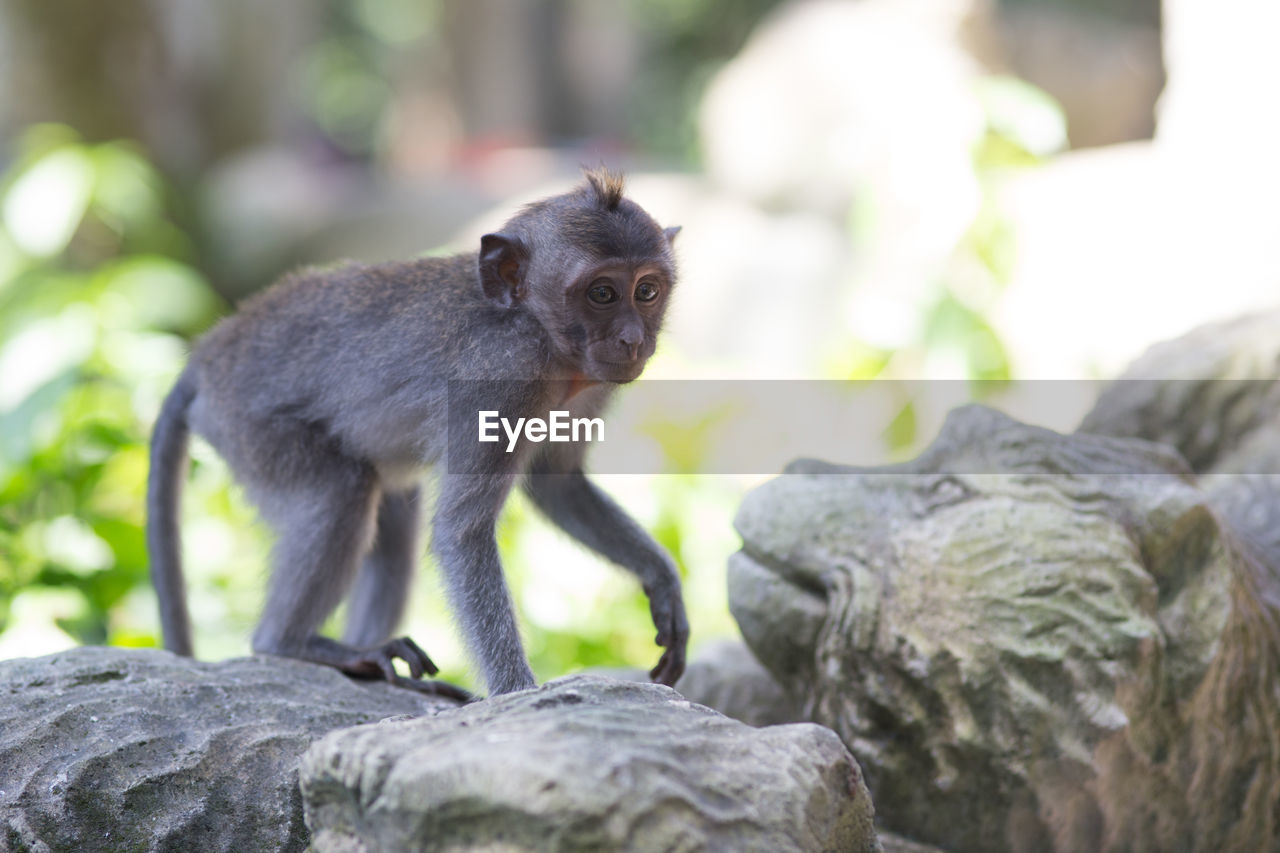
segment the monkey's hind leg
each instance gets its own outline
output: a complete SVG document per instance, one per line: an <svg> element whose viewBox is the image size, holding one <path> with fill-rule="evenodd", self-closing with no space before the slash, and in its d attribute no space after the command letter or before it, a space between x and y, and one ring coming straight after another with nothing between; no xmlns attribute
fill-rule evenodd
<svg viewBox="0 0 1280 853"><path fill-rule="evenodd" d="M402 492L383 492L377 514L377 527L372 551L365 557L348 603L348 618L344 640L355 647L370 647L387 641L402 618L419 555L419 537L421 522L419 512L420 492L417 488Z"/></svg>
<svg viewBox="0 0 1280 853"><path fill-rule="evenodd" d="M307 481L283 493L269 493L260 488L254 490L279 536L273 554L273 569L262 619L252 639L254 652L291 657L331 666L355 677L380 677L405 688L466 701L472 697L467 691L450 684L421 678L438 671L433 662L411 639L401 638L363 649L318 635L319 627L345 594L374 534L374 511L380 496L375 474L367 465L332 453L317 457ZM394 669L395 657L407 662L412 677L400 676Z"/></svg>
<svg viewBox="0 0 1280 853"><path fill-rule="evenodd" d="M421 519L419 511L420 490L416 488L401 492L384 492L379 503L373 549L365 556L348 603L348 622L344 639L350 647L372 650L375 665L364 672L351 674L384 677L401 686L466 700L474 697L466 691L445 682L421 680L421 674L435 675L439 670L426 654L408 636L388 641L403 615L419 554ZM413 676L410 680L394 674L392 660L396 656L408 662Z"/></svg>

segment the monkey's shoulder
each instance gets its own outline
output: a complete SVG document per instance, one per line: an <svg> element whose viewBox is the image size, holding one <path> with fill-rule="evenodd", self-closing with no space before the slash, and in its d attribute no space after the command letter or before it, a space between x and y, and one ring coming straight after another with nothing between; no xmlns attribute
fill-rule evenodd
<svg viewBox="0 0 1280 853"><path fill-rule="evenodd" d="M480 302L481 294L476 274L474 255L459 255L373 263L346 261L328 265L301 268L288 273L264 290L243 302L237 313L244 315L269 314L323 314L337 318L363 314L385 315Z"/></svg>
<svg viewBox="0 0 1280 853"><path fill-rule="evenodd" d="M294 271L243 303L236 313L224 320L199 343L191 361L207 385L239 389L279 387L294 395L353 383L389 393L450 380L524 380L541 377L550 357L550 341L545 329L529 312L499 308L484 296L475 267L474 254L374 264L349 263ZM265 377L263 365L272 366Z"/></svg>

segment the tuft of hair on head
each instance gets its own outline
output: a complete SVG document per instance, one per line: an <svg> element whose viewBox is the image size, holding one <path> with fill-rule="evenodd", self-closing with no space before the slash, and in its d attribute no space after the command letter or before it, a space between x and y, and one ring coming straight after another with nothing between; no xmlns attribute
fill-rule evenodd
<svg viewBox="0 0 1280 853"><path fill-rule="evenodd" d="M603 166L584 170L586 179L595 196L597 204L606 210L615 210L622 200L624 189L624 179L622 174L613 172Z"/></svg>

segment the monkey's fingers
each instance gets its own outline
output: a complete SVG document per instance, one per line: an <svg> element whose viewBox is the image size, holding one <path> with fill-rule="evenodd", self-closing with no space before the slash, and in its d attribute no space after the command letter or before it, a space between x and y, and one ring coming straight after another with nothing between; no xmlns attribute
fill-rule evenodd
<svg viewBox="0 0 1280 853"><path fill-rule="evenodd" d="M413 678L421 678L424 673L433 676L439 672L438 668L426 653L410 638L406 636L392 640L386 645L392 656L400 658L408 664Z"/></svg>
<svg viewBox="0 0 1280 853"><path fill-rule="evenodd" d="M670 653L670 650L665 650L659 661L649 672L650 680L659 683L663 683L660 678L660 673L662 673L667 665Z"/></svg>
<svg viewBox="0 0 1280 853"><path fill-rule="evenodd" d="M435 675L439 670L422 649L408 637L402 637L389 641L378 647L357 653L340 668L356 677L375 677L379 673L385 680L394 682L399 676L394 667L394 660L398 658L406 662L413 679L420 679L424 674Z"/></svg>
<svg viewBox="0 0 1280 853"><path fill-rule="evenodd" d="M658 629L654 642L666 648L657 665L650 672L650 680L673 687L685 671L686 651L689 634L689 628L682 602L677 594L665 598L656 596L651 599L651 609L655 625Z"/></svg>
<svg viewBox="0 0 1280 853"><path fill-rule="evenodd" d="M420 693L452 699L462 702L468 702L475 701L477 697L465 689L444 681L426 679L412 678L396 675L390 681L394 684Z"/></svg>
<svg viewBox="0 0 1280 853"><path fill-rule="evenodd" d="M673 645L665 650L658 663L649 673L651 681L673 687L683 674L685 669L685 650L683 645Z"/></svg>

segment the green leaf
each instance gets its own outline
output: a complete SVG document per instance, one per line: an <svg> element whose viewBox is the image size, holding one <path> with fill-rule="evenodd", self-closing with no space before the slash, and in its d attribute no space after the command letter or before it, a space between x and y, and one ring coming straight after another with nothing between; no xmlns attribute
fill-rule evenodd
<svg viewBox="0 0 1280 853"><path fill-rule="evenodd" d="M104 267L97 273L97 282L107 292L124 299L131 312L127 322L135 329L158 329L191 332L202 330L219 311L220 305L206 281L193 269L179 262L153 255L128 257Z"/></svg>
<svg viewBox="0 0 1280 853"><path fill-rule="evenodd" d="M1067 128L1065 114L1052 97L1038 87L1017 78L999 75L984 77L976 81L977 96L984 110L989 129L998 137L1037 157L1044 157L1064 149L1067 144Z"/></svg>
<svg viewBox="0 0 1280 853"><path fill-rule="evenodd" d="M50 257L59 253L67 246L88 209L96 175L94 163L83 146L70 145L55 149L41 157L20 175L9 188L0 209L5 227L16 247L32 256Z"/></svg>
<svg viewBox="0 0 1280 853"><path fill-rule="evenodd" d="M917 418L914 403L908 401L889 423L884 432L885 441L892 450L899 450L910 446L915 442L917 435Z"/></svg>
<svg viewBox="0 0 1280 853"><path fill-rule="evenodd" d="M64 400L79 380L80 372L78 368L72 368L51 379L26 396L18 406L8 410L0 409L0 466L20 466L29 462L33 453L38 449L38 434L37 425L47 425L49 419L58 417L58 410Z"/></svg>

